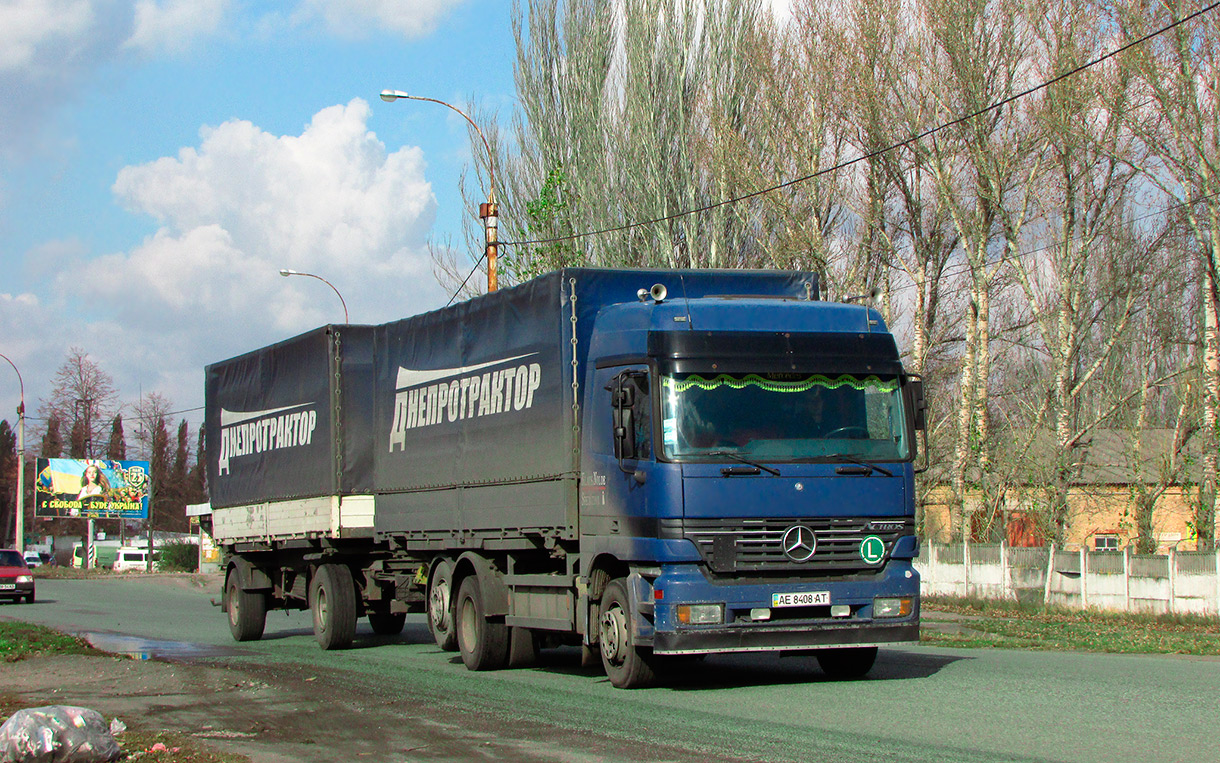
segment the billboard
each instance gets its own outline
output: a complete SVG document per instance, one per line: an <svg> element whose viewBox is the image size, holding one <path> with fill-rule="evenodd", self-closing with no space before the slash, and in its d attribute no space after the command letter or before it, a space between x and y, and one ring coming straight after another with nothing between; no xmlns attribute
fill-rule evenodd
<svg viewBox="0 0 1220 763"><path fill-rule="evenodd" d="M36 464L38 474L35 484L35 516L40 518L147 519L151 486L149 462L86 459L38 458Z"/></svg>

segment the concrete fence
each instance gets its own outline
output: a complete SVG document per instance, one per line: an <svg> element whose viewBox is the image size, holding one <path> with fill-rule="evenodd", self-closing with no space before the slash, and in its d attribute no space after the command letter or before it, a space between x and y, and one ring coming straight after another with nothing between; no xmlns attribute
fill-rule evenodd
<svg viewBox="0 0 1220 763"><path fill-rule="evenodd" d="M1050 548L1015 548L1000 544L939 544L925 541L915 565L921 575L923 595L967 596L1036 602L1069 607L1152 613L1194 614L1220 616L1220 552L1171 552L1167 555L1140 555L1127 550L1119 552L1073 551Z"/></svg>

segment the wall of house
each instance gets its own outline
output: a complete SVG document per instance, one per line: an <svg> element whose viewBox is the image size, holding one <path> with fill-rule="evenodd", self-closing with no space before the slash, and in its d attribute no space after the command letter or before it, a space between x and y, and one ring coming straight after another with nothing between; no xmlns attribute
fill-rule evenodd
<svg viewBox="0 0 1220 763"><path fill-rule="evenodd" d="M967 518L951 515L948 487L937 486L929 491L919 509L922 538L942 543L962 538L962 527L973 526L973 540L994 540L997 536L987 530L999 530L1009 546L1042 546L1049 541L1045 528L1045 504L1037 492L1026 488L1015 488L1009 491L998 516L984 505L978 492L968 495L966 503ZM1131 492L1127 485L1073 487L1068 494L1069 514L1065 548L1075 550L1083 547L1095 549L1098 535L1116 539L1119 549L1133 544L1137 536ZM1158 552L1166 554L1171 550L1196 550L1196 535L1191 525L1190 495L1179 488L1172 488L1160 497L1153 512L1153 530L1157 538ZM1219 515L1214 532L1220 531Z"/></svg>

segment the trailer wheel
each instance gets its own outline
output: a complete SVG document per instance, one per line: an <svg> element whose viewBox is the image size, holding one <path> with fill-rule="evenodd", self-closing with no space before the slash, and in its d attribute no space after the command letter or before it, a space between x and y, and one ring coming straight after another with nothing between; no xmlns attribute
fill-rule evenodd
<svg viewBox="0 0 1220 763"><path fill-rule="evenodd" d="M873 666L878 653L878 647L854 647L847 648L818 650L816 657L819 665L828 678L835 680L853 679L863 677Z"/></svg>
<svg viewBox="0 0 1220 763"><path fill-rule="evenodd" d="M456 651L458 647L454 618L453 596L451 587L452 567L446 562L442 562L437 567L429 583L427 596L428 606L428 626L438 647L445 651Z"/></svg>
<svg viewBox="0 0 1220 763"><path fill-rule="evenodd" d="M266 611L266 597L261 593L243 591L240 585L239 575L235 569L227 577L225 589L226 608L228 613L230 630L234 640L239 642L260 640L264 631Z"/></svg>
<svg viewBox="0 0 1220 763"><path fill-rule="evenodd" d="M630 601L624 579L619 578L609 583L602 595L598 623L600 648L603 667L612 684L617 688L630 689L649 685L656 679L652 663L652 650L634 645Z"/></svg>
<svg viewBox="0 0 1220 763"><path fill-rule="evenodd" d="M463 662L469 670L478 671L500 669L506 665L509 654L509 627L502 622L492 622L485 617L481 588L476 575L470 575L463 580L460 587L455 610L457 615L456 620L457 641Z"/></svg>
<svg viewBox="0 0 1220 763"><path fill-rule="evenodd" d="M386 611L376 611L370 610L367 615L369 623L373 631L378 635L393 636L401 633L405 625L406 613L402 612L393 613Z"/></svg>
<svg viewBox="0 0 1220 763"><path fill-rule="evenodd" d="M323 650L342 649L350 646L354 636L357 616L354 582L349 568L340 564L323 564L317 568L310 586L310 607L312 612L315 637Z"/></svg>

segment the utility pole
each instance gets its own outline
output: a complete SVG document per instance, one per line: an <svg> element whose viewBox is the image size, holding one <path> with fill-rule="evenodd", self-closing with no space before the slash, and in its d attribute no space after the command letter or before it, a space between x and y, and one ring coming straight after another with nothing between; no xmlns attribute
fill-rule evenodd
<svg viewBox="0 0 1220 763"><path fill-rule="evenodd" d="M15 530L15 548L20 552L24 552L24 425L25 415L23 379L15 364L6 356L0 353L0 357L9 363L17 374L19 382L19 403L17 408L18 420L17 449L17 480Z"/></svg>

